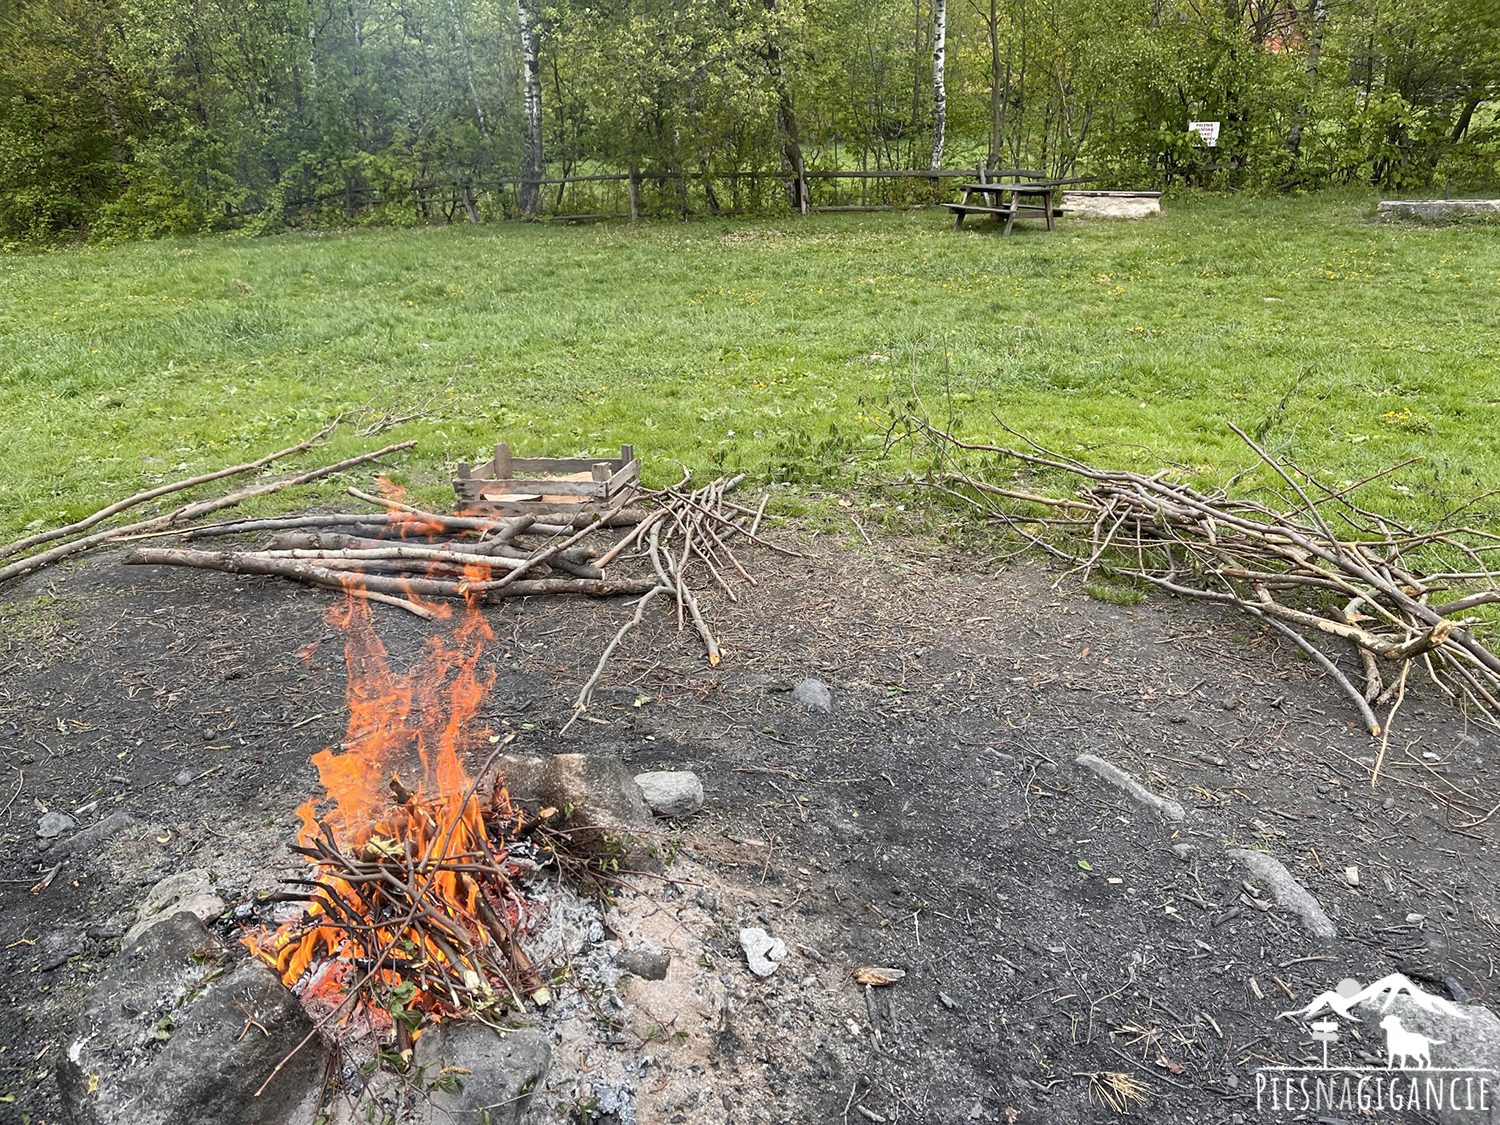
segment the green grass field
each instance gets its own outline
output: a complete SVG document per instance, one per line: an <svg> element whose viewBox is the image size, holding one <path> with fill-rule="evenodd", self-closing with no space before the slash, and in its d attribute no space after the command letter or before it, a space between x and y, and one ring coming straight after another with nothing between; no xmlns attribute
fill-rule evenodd
<svg viewBox="0 0 1500 1125"><path fill-rule="evenodd" d="M1350 480L1414 455L1423 463L1367 487L1369 505L1419 515L1497 484L1500 471L1500 227L1376 225L1366 196L1320 195L1296 199L1169 199L1163 218L1138 222L1063 220L1054 236L1032 227L1007 240L986 222L955 235L946 212L572 227L520 225L163 242L0 257L0 535L78 517L147 484L247 459L310 434L341 408L410 406L440 391L430 415L379 440L421 439L403 472L423 496L442 503L448 469L505 437L522 456L603 452L629 440L646 456L648 479L676 479L676 458L703 472L742 468L758 480L820 481L841 489L901 475L906 460L879 453L884 421L914 388L944 417L946 389L970 437L995 432L993 413L1040 440L1099 463L1156 468L1165 458L1220 477L1254 459L1225 424L1269 430L1269 446L1333 480ZM328 457L371 447L344 428Z"/></svg>

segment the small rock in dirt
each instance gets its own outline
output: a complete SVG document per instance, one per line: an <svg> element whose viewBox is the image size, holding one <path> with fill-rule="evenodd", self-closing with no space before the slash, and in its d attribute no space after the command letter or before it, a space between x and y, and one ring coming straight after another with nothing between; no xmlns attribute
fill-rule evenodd
<svg viewBox="0 0 1500 1125"><path fill-rule="evenodd" d="M746 955L749 967L758 977L768 977L775 973L787 952L785 944L781 939L773 937L763 929L755 927L741 929L739 937L740 943Z"/></svg>
<svg viewBox="0 0 1500 1125"><path fill-rule="evenodd" d="M954 1010L957 1006L956 1001L945 992L939 991L937 995L937 999L943 1007L949 1010Z"/></svg>
<svg viewBox="0 0 1500 1125"><path fill-rule="evenodd" d="M157 883L148 893L137 914L137 920L126 933L123 943L130 944L151 926L176 913L186 911L206 923L222 915L227 906L212 889L207 872L202 869L189 869L169 876Z"/></svg>
<svg viewBox="0 0 1500 1125"><path fill-rule="evenodd" d="M1189 862L1197 851L1196 846L1190 843L1183 842L1183 843L1174 844L1171 849L1183 863Z"/></svg>
<svg viewBox="0 0 1500 1125"><path fill-rule="evenodd" d="M53 845L48 852L48 858L55 862L77 854L86 854L136 823L133 817L122 811L117 811L100 821L68 838Z"/></svg>
<svg viewBox="0 0 1500 1125"><path fill-rule="evenodd" d="M1298 914L1307 930L1316 937L1331 938L1337 934L1336 927L1312 895L1290 873L1280 861L1265 853L1243 849L1228 849L1225 856L1243 864L1253 876L1269 884L1278 903ZM1238 907L1219 917L1221 921L1228 920L1229 916L1238 912Z"/></svg>
<svg viewBox="0 0 1500 1125"><path fill-rule="evenodd" d="M1120 789L1138 803L1151 810L1168 823L1181 823L1187 815L1182 805L1175 801L1153 794L1127 773L1108 761L1091 754L1081 754L1075 758L1075 763L1084 767L1115 787Z"/></svg>
<svg viewBox="0 0 1500 1125"><path fill-rule="evenodd" d="M66 814L53 810L44 814L37 823L36 832L37 837L44 840L51 840L77 827L76 821Z"/></svg>
<svg viewBox="0 0 1500 1125"><path fill-rule="evenodd" d="M791 698L817 714L830 714L834 708L830 689L820 680L813 678L805 678L792 689Z"/></svg>
<svg viewBox="0 0 1500 1125"><path fill-rule="evenodd" d="M1235 1075L1231 1074L1226 1077L1226 1085L1229 1089L1234 1090L1238 1088L1239 1084L1239 1078Z"/></svg>
<svg viewBox="0 0 1500 1125"><path fill-rule="evenodd" d="M656 771L637 774L634 780L640 788L646 804L656 815L674 818L688 817L702 808L705 798L702 782L693 771Z"/></svg>
<svg viewBox="0 0 1500 1125"><path fill-rule="evenodd" d="M1382 803L1382 809L1389 811L1395 807L1396 802L1394 796L1387 796Z"/></svg>
<svg viewBox="0 0 1500 1125"><path fill-rule="evenodd" d="M174 778L174 784L179 787L184 787L190 784L193 780L195 776L194 772L189 769L184 769L177 774Z"/></svg>
<svg viewBox="0 0 1500 1125"><path fill-rule="evenodd" d="M616 965L626 972L645 980L659 981L666 978L671 960L671 955L666 952L645 947L640 947L623 951L613 959Z"/></svg>
<svg viewBox="0 0 1500 1125"><path fill-rule="evenodd" d="M517 1125L525 1117L533 1092L541 1086L550 1065L550 1043L544 1034L530 1029L495 1030L481 1023L457 1022L430 1029L419 1039L413 1062L434 1076L446 1066L462 1070L460 1088L453 1091L433 1090L428 1093L425 1120L436 1125L481 1125Z"/></svg>
<svg viewBox="0 0 1500 1125"><path fill-rule="evenodd" d="M1423 914L1414 912L1406 914L1405 921L1409 924L1417 924L1423 922L1426 916Z"/></svg>
<svg viewBox="0 0 1500 1125"><path fill-rule="evenodd" d="M1360 887L1360 874L1358 866L1347 866L1344 871L1344 881L1351 887Z"/></svg>

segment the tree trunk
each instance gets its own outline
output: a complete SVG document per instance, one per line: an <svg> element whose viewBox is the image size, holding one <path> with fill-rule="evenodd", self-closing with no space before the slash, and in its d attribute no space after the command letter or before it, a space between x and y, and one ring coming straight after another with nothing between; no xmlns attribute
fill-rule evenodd
<svg viewBox="0 0 1500 1125"><path fill-rule="evenodd" d="M1009 38L1007 42L1006 77L1002 88L999 42L999 23L998 0L990 0L987 24L991 57L990 125L991 129L988 159L989 167L1000 167L1005 107L1009 94Z"/></svg>
<svg viewBox="0 0 1500 1125"><path fill-rule="evenodd" d="M946 45L946 0L934 0L933 100L933 142L930 169L935 171L942 167L946 117L945 61Z"/></svg>
<svg viewBox="0 0 1500 1125"><path fill-rule="evenodd" d="M1287 148L1294 157L1298 154L1312 95L1317 81L1322 43L1327 16L1327 0L1315 0L1313 7L1313 26L1308 48L1305 72L1306 76L1306 93L1288 135Z"/></svg>
<svg viewBox="0 0 1500 1125"><path fill-rule="evenodd" d="M517 4L523 63L523 81L524 147L519 202L520 210L526 214L534 214L537 209L543 165L542 140L542 103L537 30L531 0L517 0Z"/></svg>

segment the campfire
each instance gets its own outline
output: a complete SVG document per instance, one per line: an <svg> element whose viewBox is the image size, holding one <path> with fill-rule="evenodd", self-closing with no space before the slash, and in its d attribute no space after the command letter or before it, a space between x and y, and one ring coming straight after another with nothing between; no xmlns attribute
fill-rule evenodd
<svg viewBox="0 0 1500 1125"><path fill-rule="evenodd" d="M312 869L277 898L306 903L303 915L274 929L252 932L243 939L311 1009L348 1020L363 1009L380 1028L393 1028L399 1050L407 1050L426 1023L446 1016L495 1014L530 997L544 1002L543 984L516 937L527 921L527 903L514 880L537 863L512 851L534 849L524 841L534 827L512 810L503 786L484 794L460 761L467 750L506 744L508 738L474 726L493 677L475 673L491 631L478 607L471 604L449 638L433 636L422 661L408 673L394 672L371 622L368 602L351 598L334 613L347 638L349 728L344 745L312 756L327 798L310 800L299 809L302 824L294 851L307 858Z"/></svg>

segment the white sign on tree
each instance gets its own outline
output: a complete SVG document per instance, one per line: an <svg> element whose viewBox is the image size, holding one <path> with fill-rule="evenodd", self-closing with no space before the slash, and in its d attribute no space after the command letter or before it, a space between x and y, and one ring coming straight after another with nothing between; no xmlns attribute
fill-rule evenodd
<svg viewBox="0 0 1500 1125"><path fill-rule="evenodd" d="M1195 121L1187 123L1189 130L1198 134L1202 142L1208 147L1216 147L1221 125L1220 121Z"/></svg>

